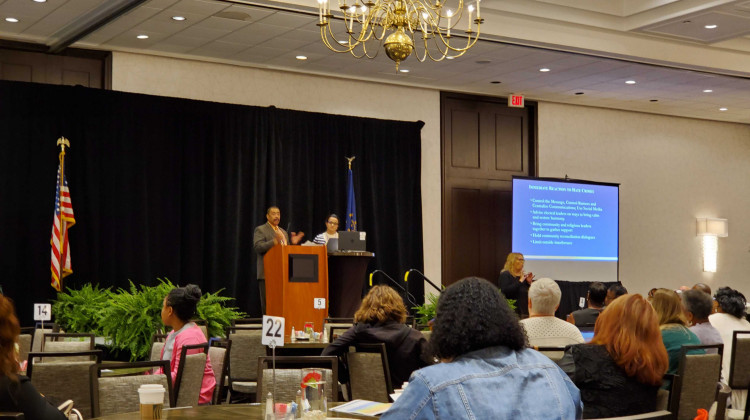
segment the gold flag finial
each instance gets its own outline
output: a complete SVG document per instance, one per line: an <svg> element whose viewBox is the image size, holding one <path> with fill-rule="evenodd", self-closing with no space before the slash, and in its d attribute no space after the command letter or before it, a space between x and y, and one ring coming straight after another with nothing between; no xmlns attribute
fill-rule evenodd
<svg viewBox="0 0 750 420"><path fill-rule="evenodd" d="M351 156L353 157L346 157L346 158L348 161L348 169L351 170L352 161L357 157L355 156Z"/></svg>
<svg viewBox="0 0 750 420"><path fill-rule="evenodd" d="M64 137L60 137L57 141L57 145L61 147L61 151L64 152L66 147L70 148L70 143L68 139Z"/></svg>

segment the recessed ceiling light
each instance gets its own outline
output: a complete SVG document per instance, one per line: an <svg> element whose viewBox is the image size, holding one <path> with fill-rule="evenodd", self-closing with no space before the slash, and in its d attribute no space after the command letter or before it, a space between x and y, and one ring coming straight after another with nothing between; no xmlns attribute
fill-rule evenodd
<svg viewBox="0 0 750 420"><path fill-rule="evenodd" d="M725 107L723 107L718 109L721 111L726 111L729 109Z"/></svg>
<svg viewBox="0 0 750 420"><path fill-rule="evenodd" d="M717 28L717 25L715 24L711 24L709 25L705 25L704 28L709 29L713 29Z"/></svg>
<svg viewBox="0 0 750 420"><path fill-rule="evenodd" d="M187 19L183 16L172 16L172 19L176 21L184 21Z"/></svg>
<svg viewBox="0 0 750 420"><path fill-rule="evenodd" d="M149 37L150 36L143 34L137 35L137 38L140 39L148 39Z"/></svg>
<svg viewBox="0 0 750 420"><path fill-rule="evenodd" d="M703 93L711 93L714 91L711 89L705 89L704 88Z"/></svg>
<svg viewBox="0 0 750 420"><path fill-rule="evenodd" d="M43 3L47 1L48 0L32 0L35 2L39 3Z"/></svg>
<svg viewBox="0 0 750 420"><path fill-rule="evenodd" d="M542 72L548 72L551 70L548 68L540 68L539 71Z"/></svg>
<svg viewBox="0 0 750 420"><path fill-rule="evenodd" d="M402 73L409 73L410 70L408 69L400 69L399 71Z"/></svg>
<svg viewBox="0 0 750 420"><path fill-rule="evenodd" d="M4 19L7 20L5 21L12 23L16 23L20 21L17 18L9 17L8 17Z"/></svg>
<svg viewBox="0 0 750 420"><path fill-rule="evenodd" d="M449 60L452 60L456 58L453 56L446 56L445 58Z"/></svg>
<svg viewBox="0 0 750 420"><path fill-rule="evenodd" d="M307 60L307 56L301 55L297 55L295 58L298 60Z"/></svg>
<svg viewBox="0 0 750 420"><path fill-rule="evenodd" d="M501 81L492 81L489 83L494 84L501 84Z"/></svg>
<svg viewBox="0 0 750 420"><path fill-rule="evenodd" d="M631 85L636 84L636 81L632 80L629 80L624 83Z"/></svg>
<svg viewBox="0 0 750 420"><path fill-rule="evenodd" d="M337 42L341 45L347 45L348 43L348 41L342 40L341 40Z"/></svg>

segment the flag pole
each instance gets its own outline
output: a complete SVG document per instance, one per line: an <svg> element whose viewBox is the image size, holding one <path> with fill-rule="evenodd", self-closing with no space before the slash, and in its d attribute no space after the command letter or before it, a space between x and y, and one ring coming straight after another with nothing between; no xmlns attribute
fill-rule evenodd
<svg viewBox="0 0 750 420"><path fill-rule="evenodd" d="M58 262L59 266L58 280L59 282L59 288L58 292L63 290L62 283L63 285L64 271L65 257L68 251L65 246L65 235L67 234L67 230L64 226L66 223L61 213L59 230L60 236L60 258ZM59 196L61 212L62 214L62 193L64 190L64 184L65 178L64 173L65 147L70 147L70 143L68 139L64 137L60 137L57 141L57 145L60 146L59 163L60 161L60 178L59 183L60 198Z"/></svg>

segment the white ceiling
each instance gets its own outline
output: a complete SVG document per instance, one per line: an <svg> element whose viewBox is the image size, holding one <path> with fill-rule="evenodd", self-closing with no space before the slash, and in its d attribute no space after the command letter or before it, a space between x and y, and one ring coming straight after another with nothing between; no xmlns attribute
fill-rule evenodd
<svg viewBox="0 0 750 420"><path fill-rule="evenodd" d="M56 51L68 46L100 50L129 51L259 67L497 96L524 94L528 99L550 101L744 123L750 123L750 0L482 0L482 40L463 56L449 61L420 63L412 57L401 64L409 73L396 72L394 63L381 53L371 61L329 51L320 40L316 0L267 1L215 0L48 0L42 4L31 0L0 0L0 38L39 44ZM183 16L187 19L178 23L172 16ZM4 21L8 16L20 20L15 23ZM296 59L297 54L309 57L304 62ZM718 25L715 29L705 29L708 24ZM138 39L136 35L148 35L148 39ZM538 71L545 66L550 72Z"/></svg>

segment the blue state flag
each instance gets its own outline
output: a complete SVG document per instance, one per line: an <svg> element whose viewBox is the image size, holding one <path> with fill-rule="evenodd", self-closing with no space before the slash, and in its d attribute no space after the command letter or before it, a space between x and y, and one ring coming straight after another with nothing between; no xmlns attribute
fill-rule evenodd
<svg viewBox="0 0 750 420"><path fill-rule="evenodd" d="M357 226L356 205L354 189L353 181L353 177L352 170L348 168L348 196L347 201L346 224L346 231L357 231Z"/></svg>

